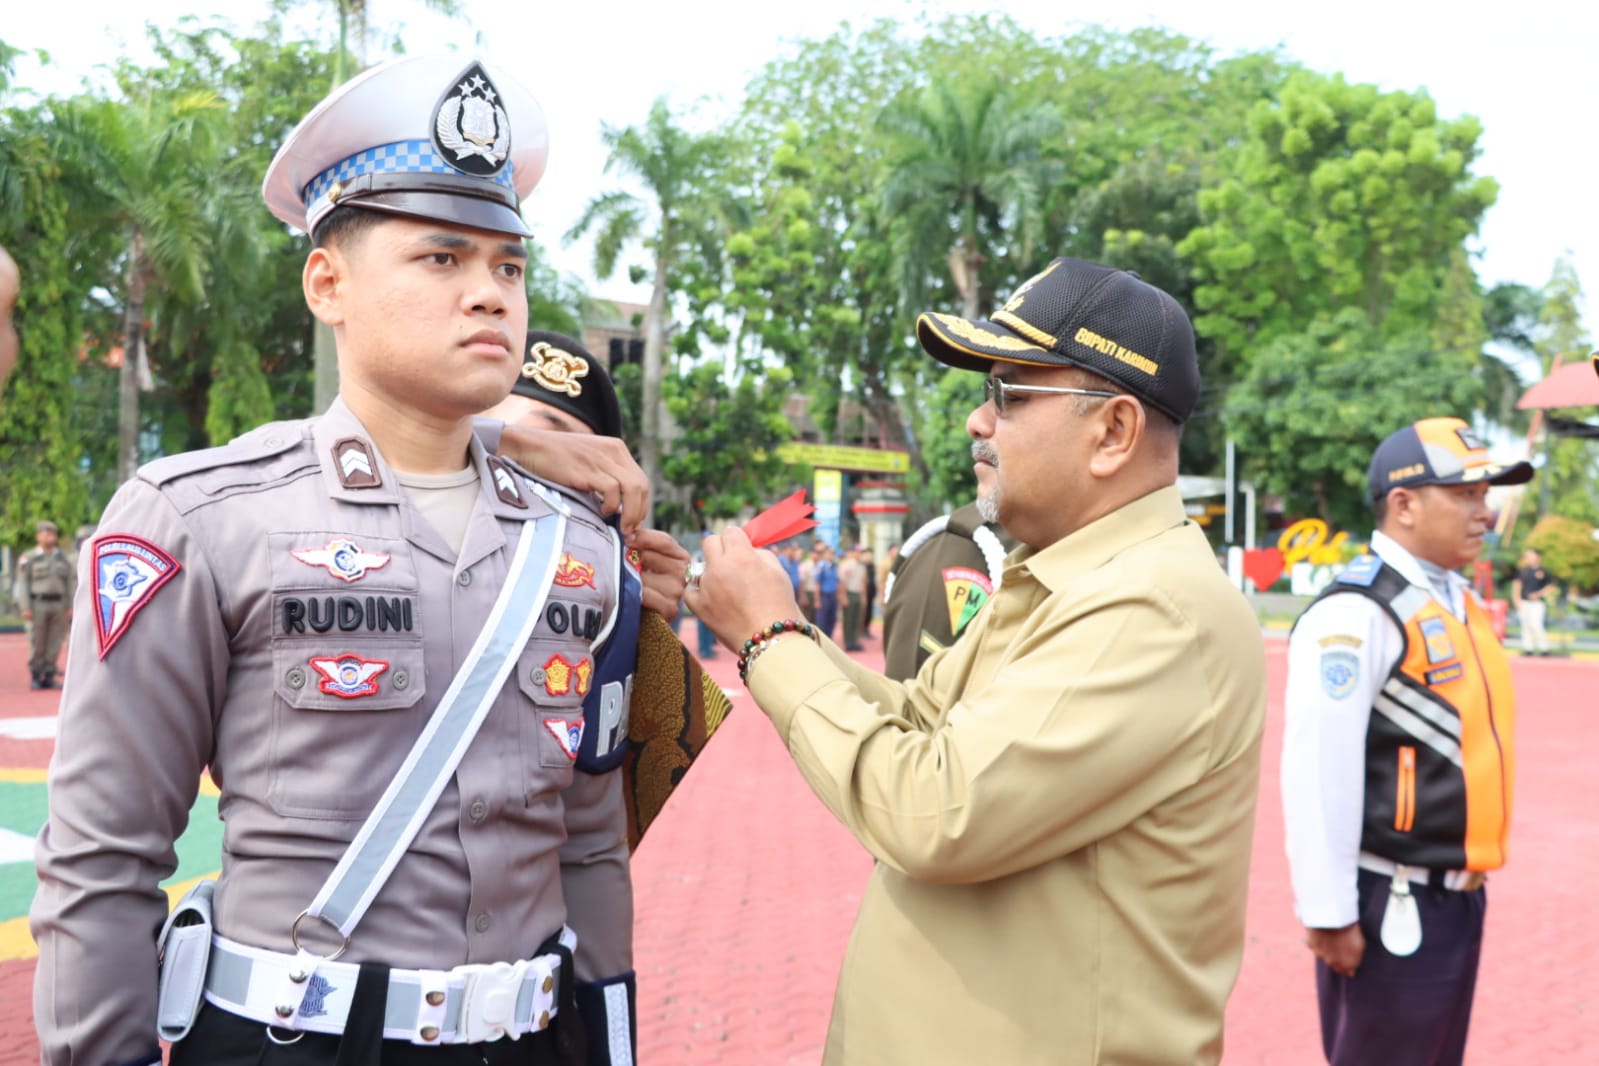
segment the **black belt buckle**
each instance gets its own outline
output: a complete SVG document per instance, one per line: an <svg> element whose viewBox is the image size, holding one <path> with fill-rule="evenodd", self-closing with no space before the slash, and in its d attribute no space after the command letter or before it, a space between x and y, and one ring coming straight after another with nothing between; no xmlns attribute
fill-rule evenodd
<svg viewBox="0 0 1599 1066"><path fill-rule="evenodd" d="M64 598L58 594L42 594L33 596L32 599L39 602L59 602Z"/></svg>

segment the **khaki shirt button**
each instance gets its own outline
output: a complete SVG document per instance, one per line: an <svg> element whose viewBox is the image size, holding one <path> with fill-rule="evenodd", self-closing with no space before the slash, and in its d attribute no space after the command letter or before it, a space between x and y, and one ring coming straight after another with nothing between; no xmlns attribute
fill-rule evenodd
<svg viewBox="0 0 1599 1066"><path fill-rule="evenodd" d="M472 579L469 571L461 571L457 577L457 582L460 587L465 588L471 585Z"/></svg>
<svg viewBox="0 0 1599 1066"><path fill-rule="evenodd" d="M544 685L547 677L546 671L541 667L534 667L530 674L530 680L535 685Z"/></svg>
<svg viewBox="0 0 1599 1066"><path fill-rule="evenodd" d="M478 915L475 920L474 925L478 932L486 932L490 927L491 923L491 919L488 914L484 913Z"/></svg>
<svg viewBox="0 0 1599 1066"><path fill-rule="evenodd" d="M305 674L303 670L299 668L291 668L286 674L285 680L290 688L298 689L304 686L305 680Z"/></svg>
<svg viewBox="0 0 1599 1066"><path fill-rule="evenodd" d="M407 672L399 671L394 675L393 682L394 689L405 689L408 685L409 680Z"/></svg>
<svg viewBox="0 0 1599 1066"><path fill-rule="evenodd" d="M469 809L469 814L472 822L477 823L481 823L486 817L488 810L487 804L480 800L472 803Z"/></svg>

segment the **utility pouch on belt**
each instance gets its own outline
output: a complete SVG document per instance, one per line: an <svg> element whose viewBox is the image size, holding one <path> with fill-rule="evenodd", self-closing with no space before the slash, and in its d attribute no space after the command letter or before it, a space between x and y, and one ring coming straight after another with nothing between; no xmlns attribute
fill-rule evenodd
<svg viewBox="0 0 1599 1066"><path fill-rule="evenodd" d="M187 1035L197 1016L201 1002L212 941L212 898L216 883L209 879L199 882L176 904L161 930L157 944L159 963L157 1032L161 1040L176 1042Z"/></svg>
<svg viewBox="0 0 1599 1066"><path fill-rule="evenodd" d="M1380 929L1380 939L1385 949L1394 956L1405 957L1414 954L1422 943L1422 930L1416 901L1411 891L1411 884L1407 876L1405 867L1399 866L1394 874Z"/></svg>

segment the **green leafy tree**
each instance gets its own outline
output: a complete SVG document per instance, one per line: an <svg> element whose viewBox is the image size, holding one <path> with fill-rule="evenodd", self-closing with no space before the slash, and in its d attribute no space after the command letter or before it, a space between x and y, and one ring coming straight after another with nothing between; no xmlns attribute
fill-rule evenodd
<svg viewBox="0 0 1599 1066"><path fill-rule="evenodd" d="M55 113L57 150L97 177L104 198L88 208L97 224L118 234L123 242L122 275L118 287L122 311L121 343L124 354L120 374L118 480L131 479L139 460L139 377L144 361L147 302L153 286L196 303L204 298L209 263L221 248L215 226L224 216L213 208L215 188L208 178L220 154L222 102L214 93L197 92L174 95L155 92L127 103L82 97L65 103Z"/></svg>
<svg viewBox="0 0 1599 1066"><path fill-rule="evenodd" d="M1400 336L1429 322L1442 284L1455 256L1498 194L1495 181L1470 173L1482 127L1472 117L1440 122L1431 98L1419 93L1389 92L1303 71L1290 78L1277 101L1258 105L1251 114L1251 134L1231 160L1232 175L1198 197L1204 221L1178 247L1202 282L1195 290L1198 332L1215 339L1226 353L1246 353L1251 345L1270 342L1338 309L1357 308L1380 336Z"/></svg>
<svg viewBox="0 0 1599 1066"><path fill-rule="evenodd" d="M793 428L781 412L793 379L784 368L775 368L767 374L741 373L730 383L721 367L707 362L667 381L666 402L679 433L663 462L663 472L672 483L686 490L695 530L706 528L709 517L735 517L743 507L761 504L789 483L790 473L786 463L775 454L778 446L792 438Z"/></svg>
<svg viewBox="0 0 1599 1066"><path fill-rule="evenodd" d="M1555 439L1546 418L1544 444L1546 460L1539 474L1540 513L1599 523L1599 440L1578 438ZM1569 258L1562 257L1556 264L1551 278L1540 293L1542 301L1538 315L1536 349L1545 374L1552 370L1558 355L1568 363L1585 359L1592 347L1580 315L1583 296L1579 278ZM1573 407L1550 411L1545 414L1567 420L1594 422L1599 409Z"/></svg>
<svg viewBox="0 0 1599 1066"><path fill-rule="evenodd" d="M1585 592L1599 591L1599 541L1594 523L1559 515L1549 515L1537 521L1525 545L1540 552L1543 564L1555 577L1571 583L1578 590Z"/></svg>
<svg viewBox="0 0 1599 1066"><path fill-rule="evenodd" d="M982 268L997 245L1014 246L1016 259L1030 260L1041 232L1045 193L1061 166L1046 154L1046 146L1057 143L1064 124L1051 105L1025 101L996 78L947 77L920 93L898 99L881 113L878 124L889 134L889 161L881 192L885 213L894 220L892 227L908 304L921 304L926 290L923 278L931 263L945 264L958 295L962 317L977 318L983 309Z"/></svg>
<svg viewBox="0 0 1599 1066"><path fill-rule="evenodd" d="M89 485L80 472L81 436L75 421L82 408L84 366L77 358L84 345L85 309L94 280L78 267L78 254L110 253L102 234L75 226L74 204L87 189L74 187L74 175L64 171L54 145L49 112L36 108L8 108L0 114L0 240L20 266L22 285L15 318L20 344L19 361L0 394L0 470L4 470L5 491L0 493L0 541L16 546L31 545L35 520L47 516L69 531L90 518Z"/></svg>
<svg viewBox="0 0 1599 1066"><path fill-rule="evenodd" d="M643 186L645 197L621 189L603 192L592 199L566 237L573 241L592 231L595 235L594 264L598 277L611 277L627 247L641 244L650 261L651 294L645 316L640 423L640 464L653 485L661 484L662 421L661 382L673 293L693 264L713 264L719 259L729 202L723 178L733 147L726 135L693 133L675 117L665 99L657 99L641 126L605 127L601 136L609 152L605 171L623 173Z"/></svg>
<svg viewBox="0 0 1599 1066"><path fill-rule="evenodd" d="M1223 413L1229 431L1237 442L1244 467L1262 491L1284 495L1289 516L1316 515L1340 527L1358 529L1370 523L1365 491L1367 467L1374 448L1394 429L1421 418L1470 412L1481 392L1472 374L1473 355L1437 350L1430 335L1422 331L1407 338L1383 339L1359 308L1347 308L1311 324L1303 333L1283 335L1254 352L1244 376L1230 392ZM1382 382L1380 389L1366 386L1367 382Z"/></svg>

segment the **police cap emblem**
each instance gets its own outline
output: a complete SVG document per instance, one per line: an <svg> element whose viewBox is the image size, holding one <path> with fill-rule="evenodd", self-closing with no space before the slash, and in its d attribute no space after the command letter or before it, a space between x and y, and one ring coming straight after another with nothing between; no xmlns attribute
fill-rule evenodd
<svg viewBox="0 0 1599 1066"><path fill-rule="evenodd" d="M480 64L474 61L462 71L436 107L433 120L434 142L440 156L459 171L479 176L493 175L503 167L512 149L510 122L500 101L499 91Z"/></svg>

